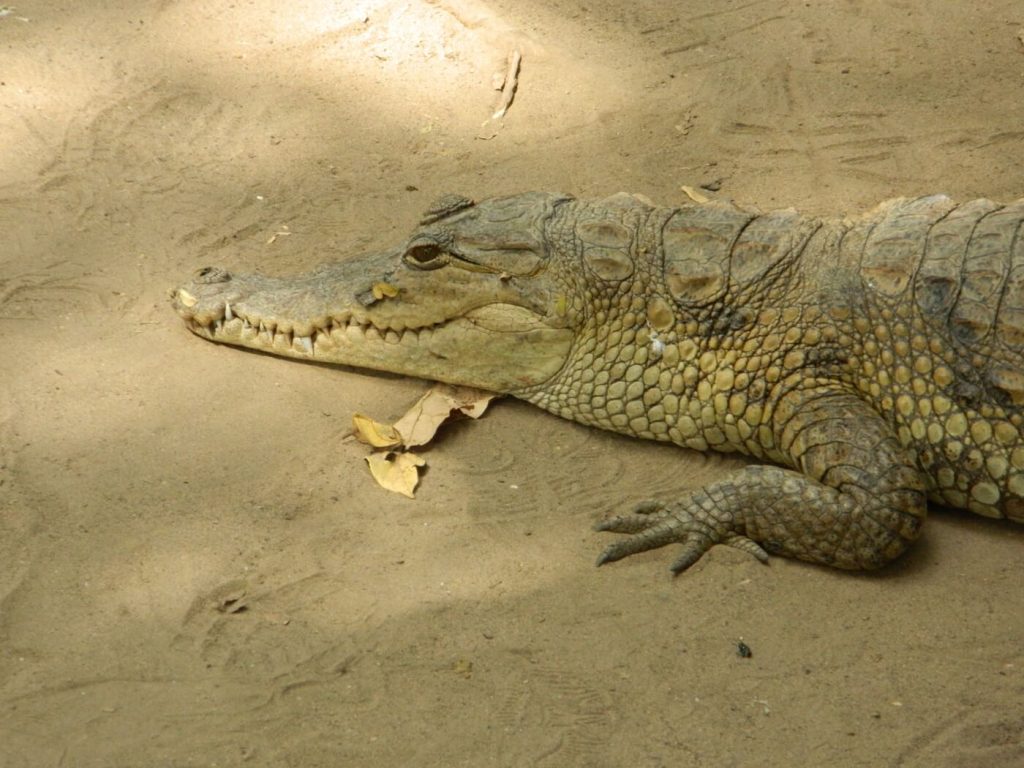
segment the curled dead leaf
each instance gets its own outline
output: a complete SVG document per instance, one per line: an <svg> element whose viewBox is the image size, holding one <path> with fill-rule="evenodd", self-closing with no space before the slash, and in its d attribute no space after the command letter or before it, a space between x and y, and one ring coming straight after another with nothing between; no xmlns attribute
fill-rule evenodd
<svg viewBox="0 0 1024 768"><path fill-rule="evenodd" d="M385 298L393 298L397 296L399 292L398 287L388 283L382 282L377 282L372 285L371 290L373 297L378 300L381 300Z"/></svg>
<svg viewBox="0 0 1024 768"><path fill-rule="evenodd" d="M402 437L393 426L378 422L369 417L358 413L353 415L353 423L354 433L357 439L376 448L390 448L402 445Z"/></svg>
<svg viewBox="0 0 1024 768"><path fill-rule="evenodd" d="M693 201L699 204L703 204L709 202L710 198L691 186L687 185L683 185L679 188Z"/></svg>

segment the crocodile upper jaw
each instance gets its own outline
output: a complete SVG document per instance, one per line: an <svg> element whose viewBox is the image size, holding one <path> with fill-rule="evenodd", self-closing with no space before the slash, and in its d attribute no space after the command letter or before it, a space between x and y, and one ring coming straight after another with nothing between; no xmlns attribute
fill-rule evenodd
<svg viewBox="0 0 1024 768"><path fill-rule="evenodd" d="M416 287L403 285L392 297L389 284L381 282L367 286L348 278L372 273L377 258L369 258L323 268L297 278L272 278L259 275L236 275L217 268L200 269L189 282L171 292L172 304L194 333L210 340L300 359L379 370L511 393L541 384L562 369L572 345L572 330L552 326L543 315L504 296L450 290L448 285L436 290L436 301L431 302L429 278Z"/></svg>

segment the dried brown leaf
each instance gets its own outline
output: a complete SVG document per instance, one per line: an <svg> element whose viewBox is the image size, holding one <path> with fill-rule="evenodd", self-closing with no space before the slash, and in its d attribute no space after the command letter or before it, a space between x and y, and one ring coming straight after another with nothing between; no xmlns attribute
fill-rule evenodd
<svg viewBox="0 0 1024 768"><path fill-rule="evenodd" d="M378 484L387 490L399 493L410 498L414 498L414 491L419 479L418 469L426 464L423 458L413 453L375 453L365 457L371 473Z"/></svg>
<svg viewBox="0 0 1024 768"><path fill-rule="evenodd" d="M432 440L440 426L454 414L460 413L475 419L482 415L490 402L496 395L492 392L444 384L438 384L426 393L407 413L394 423L393 427L399 433L403 445L410 447L425 445Z"/></svg>

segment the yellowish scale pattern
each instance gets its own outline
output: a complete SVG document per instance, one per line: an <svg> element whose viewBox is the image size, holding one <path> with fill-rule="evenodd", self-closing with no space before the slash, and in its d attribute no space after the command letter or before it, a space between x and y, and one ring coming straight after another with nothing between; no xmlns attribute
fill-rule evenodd
<svg viewBox="0 0 1024 768"><path fill-rule="evenodd" d="M728 205L696 206L676 211L624 206L616 211L622 231L637 233L618 245L634 266L628 279L609 279L597 269L567 289L591 321L562 377L528 398L560 415L599 427L696 449L744 453L780 466L750 466L730 478L673 500L642 503L633 513L608 520L599 529L633 535L607 548L599 563L672 542L685 545L673 569L684 570L713 543L734 544L763 558L766 550L840 567L873 568L898 555L917 535L926 513L926 499L989 516L1024 520L1024 443L1022 437L1024 306L1024 201L1006 207L980 200L960 206L938 197L891 201L859 219L821 221L785 211L758 216ZM551 230L556 249L575 251L588 269L588 241L577 234L589 211L581 205ZM607 220L609 209L596 206L589 214Z"/></svg>

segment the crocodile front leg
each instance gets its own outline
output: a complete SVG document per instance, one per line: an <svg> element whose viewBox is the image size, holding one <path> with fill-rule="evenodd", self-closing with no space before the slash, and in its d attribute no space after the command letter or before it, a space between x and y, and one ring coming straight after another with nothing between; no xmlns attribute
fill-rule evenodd
<svg viewBox="0 0 1024 768"><path fill-rule="evenodd" d="M725 479L668 502L651 501L640 504L631 514L612 518L598 525L599 530L633 535L608 547L598 560L598 565L675 542L683 543L683 551L671 567L676 574L691 566L714 544L732 545L767 560L766 551L848 570L877 568L900 554L917 537L926 514L926 495L923 477L886 422L857 396L841 390L819 388L791 392L780 401L773 420L776 445L798 470L764 465L751 465Z"/></svg>

